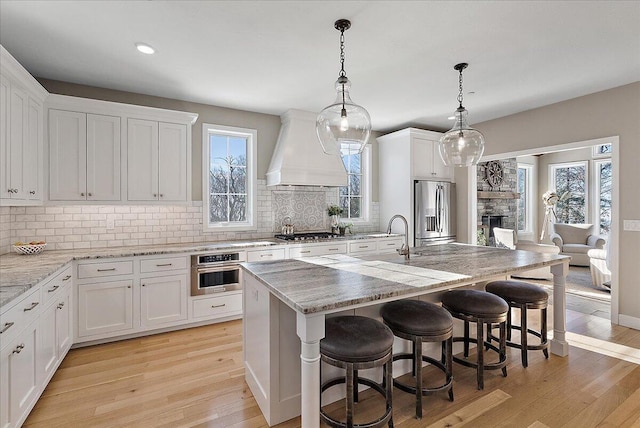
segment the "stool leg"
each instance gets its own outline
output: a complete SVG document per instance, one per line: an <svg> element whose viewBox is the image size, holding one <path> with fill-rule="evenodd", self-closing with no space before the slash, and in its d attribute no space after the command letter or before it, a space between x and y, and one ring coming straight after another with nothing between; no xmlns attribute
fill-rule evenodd
<svg viewBox="0 0 640 428"><path fill-rule="evenodd" d="M546 307L541 309L541 343L547 343L547 309ZM546 359L550 358L549 357L548 350L546 347L544 350L543 348L543 353Z"/></svg>
<svg viewBox="0 0 640 428"><path fill-rule="evenodd" d="M346 373L346 427L353 427L353 419L354 397L354 382L353 384L354 376L354 370L352 364L347 364Z"/></svg>
<svg viewBox="0 0 640 428"><path fill-rule="evenodd" d="M416 353L416 342L414 341L412 341L412 353L415 357ZM414 364L412 366L412 376L415 377L416 375L416 368L415 361Z"/></svg>
<svg viewBox="0 0 640 428"><path fill-rule="evenodd" d="M354 393L353 395L354 403L357 403L359 400L358 395L359 391L358 384L358 370L354 370L353 372L353 376L354 380L353 379L354 387Z"/></svg>
<svg viewBox="0 0 640 428"><path fill-rule="evenodd" d="M501 362L506 360L506 323L502 322L500 325L500 329L499 358ZM507 369L506 364L502 369L503 376L506 377L507 375Z"/></svg>
<svg viewBox="0 0 640 428"><path fill-rule="evenodd" d="M446 370L446 379L448 383L452 377L452 372L453 362L452 358L453 346L453 338L451 337L444 342L446 350L445 352L446 358L445 366ZM449 397L450 401L454 401L453 384L449 390Z"/></svg>
<svg viewBox="0 0 640 428"><path fill-rule="evenodd" d="M468 321L464 321L464 356L466 359L469 355L469 323Z"/></svg>
<svg viewBox="0 0 640 428"><path fill-rule="evenodd" d="M483 375L484 373L484 348L482 342L484 336L483 329L484 323L480 320L476 321L477 329L477 378L478 390L484 389Z"/></svg>
<svg viewBox="0 0 640 428"><path fill-rule="evenodd" d="M414 341L414 369L416 381L416 418L421 420L422 416L422 341L420 337L416 337Z"/></svg>
<svg viewBox="0 0 640 428"><path fill-rule="evenodd" d="M491 344L492 338L492 324L490 323L486 323L486 340L487 344L485 346L485 350L489 350L489 345Z"/></svg>
<svg viewBox="0 0 640 428"><path fill-rule="evenodd" d="M506 331L507 336L507 340L511 341L512 324L511 317L512 315L511 306L510 304L508 309L507 316L507 333Z"/></svg>
<svg viewBox="0 0 640 428"><path fill-rule="evenodd" d="M393 361L392 357L383 367L385 383L386 383L386 402L387 410L391 410L392 408L393 379L392 373ZM393 416L390 417L388 424L388 428L393 428Z"/></svg>
<svg viewBox="0 0 640 428"><path fill-rule="evenodd" d="M527 316L527 312L526 305L520 305L521 319L521 358L523 367L528 367L528 335Z"/></svg>

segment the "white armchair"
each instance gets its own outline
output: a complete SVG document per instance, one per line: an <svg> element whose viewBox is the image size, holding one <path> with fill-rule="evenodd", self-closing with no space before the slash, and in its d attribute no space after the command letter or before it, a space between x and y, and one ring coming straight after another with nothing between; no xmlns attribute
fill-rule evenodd
<svg viewBox="0 0 640 428"><path fill-rule="evenodd" d="M592 249L588 251L588 256L590 260L590 269L593 285L602 287L602 286L610 288L611 286L611 273L607 266L606 258L607 254L606 249Z"/></svg>
<svg viewBox="0 0 640 428"><path fill-rule="evenodd" d="M606 242L605 239L596 234L594 225L590 224L565 224L557 223L552 225L553 231L550 236L552 241L560 250L560 254L571 256L570 265L579 266L590 266L590 260L587 253L592 249L603 249Z"/></svg>
<svg viewBox="0 0 640 428"><path fill-rule="evenodd" d="M496 247L544 253L557 254L561 251L556 245L538 244L531 241L518 241L516 231L508 229L494 227L493 231ZM554 279L549 267L542 267L518 273L510 276L517 278L536 279Z"/></svg>

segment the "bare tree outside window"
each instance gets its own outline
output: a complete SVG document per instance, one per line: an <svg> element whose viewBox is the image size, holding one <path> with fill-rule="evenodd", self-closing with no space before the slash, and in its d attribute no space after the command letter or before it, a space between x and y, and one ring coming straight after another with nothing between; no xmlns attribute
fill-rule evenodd
<svg viewBox="0 0 640 428"><path fill-rule="evenodd" d="M343 210L341 217L351 219L362 217L362 156L361 154L351 154L341 156L348 175L348 185L339 188L339 200L340 206Z"/></svg>
<svg viewBox="0 0 640 428"><path fill-rule="evenodd" d="M599 214L600 234L606 235L610 232L611 224L612 183L612 165L611 161L597 162L597 170L598 188L599 192L598 196L599 206Z"/></svg>
<svg viewBox="0 0 640 428"><path fill-rule="evenodd" d="M585 223L587 218L586 212L587 182L587 168L585 163L577 163L560 166L553 166L555 187L557 195L563 195L566 193L568 196L559 201L556 206L557 223L567 223L572 224Z"/></svg>
<svg viewBox="0 0 640 428"><path fill-rule="evenodd" d="M247 138L212 134L209 139L210 148L209 169L209 219L210 223L231 222L243 222L247 220L247 165L246 160Z"/></svg>
<svg viewBox="0 0 640 428"><path fill-rule="evenodd" d="M518 168L517 186L519 195L519 199L517 201L517 222L519 231L523 231L527 230L527 214L526 210L527 192L527 170L524 168Z"/></svg>

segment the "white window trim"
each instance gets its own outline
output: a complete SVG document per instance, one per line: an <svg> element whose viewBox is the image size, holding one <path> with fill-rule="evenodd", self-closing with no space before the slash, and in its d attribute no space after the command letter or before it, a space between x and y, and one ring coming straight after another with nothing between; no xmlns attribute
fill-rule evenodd
<svg viewBox="0 0 640 428"><path fill-rule="evenodd" d="M533 234L533 222L534 212L533 195L534 191L533 180L533 165L529 164L522 163L518 163L517 166L518 169L525 169L525 178L526 182L525 184L526 190L525 211L526 215L525 220L525 230L518 230L519 233Z"/></svg>
<svg viewBox="0 0 640 428"><path fill-rule="evenodd" d="M202 188L203 210L203 229L205 233L216 233L230 231L253 231L257 230L257 130L253 129L227 126L203 123L202 130ZM209 162L209 134L218 134L232 136L247 137L247 222L222 222L209 224L209 184L208 180Z"/></svg>
<svg viewBox="0 0 640 428"><path fill-rule="evenodd" d="M600 233L600 191L601 187L600 172L600 165L607 163L611 163L612 165L612 160L610 158L606 159L603 158L594 162L594 195L593 214L595 229L599 235Z"/></svg>
<svg viewBox="0 0 640 428"><path fill-rule="evenodd" d="M363 225L371 221L371 190L372 174L371 169L372 159L370 144L367 144L364 149L361 155L362 181L361 185L362 187L362 199L361 204L362 217L358 218L349 218L341 219L341 221L350 222L356 225ZM338 205L340 200L340 191L338 187L336 190Z"/></svg>
<svg viewBox="0 0 640 428"><path fill-rule="evenodd" d="M605 145L611 145L611 147L613 147L612 143L602 143L604 144L599 144L592 146L592 158L596 159L605 158L611 158L612 154L610 153L600 153L598 152L598 148Z"/></svg>
<svg viewBox="0 0 640 428"><path fill-rule="evenodd" d="M580 166L584 166L585 170L585 181L586 179L585 188L585 223L591 223L590 220L591 213L589 207L590 191L589 168L589 161L579 161L562 163L550 164L549 167L549 181L550 187L553 186L552 190L556 191L555 187L556 179L556 170L563 168Z"/></svg>

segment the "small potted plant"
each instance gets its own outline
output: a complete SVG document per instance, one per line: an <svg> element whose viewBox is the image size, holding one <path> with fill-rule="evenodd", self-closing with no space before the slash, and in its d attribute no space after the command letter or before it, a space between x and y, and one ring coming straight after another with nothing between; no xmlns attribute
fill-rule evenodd
<svg viewBox="0 0 640 428"><path fill-rule="evenodd" d="M331 223L332 233L336 233L336 232L338 228L339 221L339 217L344 211L342 208L337 205L330 205L327 209L328 214L331 218Z"/></svg>
<svg viewBox="0 0 640 428"><path fill-rule="evenodd" d="M353 225L352 223L347 223L339 222L338 225L339 234L341 235L345 235L345 231L348 229L349 230L349 234L352 234L352 230L351 229Z"/></svg>

